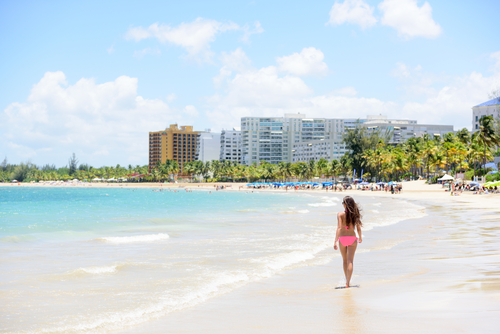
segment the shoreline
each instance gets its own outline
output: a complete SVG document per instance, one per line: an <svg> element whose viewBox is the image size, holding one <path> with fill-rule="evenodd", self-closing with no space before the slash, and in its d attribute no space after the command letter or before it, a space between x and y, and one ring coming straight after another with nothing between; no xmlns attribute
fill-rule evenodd
<svg viewBox="0 0 500 334"><path fill-rule="evenodd" d="M315 194L324 196L328 196L333 194L338 195L357 197L378 197L393 198L422 201L428 204L433 201L437 202L444 205L455 203L461 203L471 209L487 209L500 211L498 207L498 203L500 199L500 194L488 194L476 195L471 192L465 191L459 196L452 196L440 185L426 185L424 180L402 182L403 188L402 193L396 194L391 194L390 192L380 191L358 190L328 191L320 189L291 190L275 189L259 189L247 188L246 183L232 183L228 182L206 183L90 183L76 184L70 183L50 185L52 184L27 183L18 185L17 183L0 183L0 188L22 188L26 187L41 188L47 187L60 188L123 188L146 189L192 190L207 191L216 191L216 186L227 186L227 188L219 191L244 191L248 192L304 194Z"/></svg>
<svg viewBox="0 0 500 334"><path fill-rule="evenodd" d="M500 210L496 208L484 210L493 203L483 203L477 207L473 196L466 196L455 202L456 197L434 191L423 196L421 190L407 192L406 196L386 194L382 196L412 202L425 207L426 216L404 220L394 225L377 227L377 234L389 235L385 242L392 242L399 237L403 237L405 241L363 253L364 249L385 241L366 238L356 254L353 284L359 284L362 288L336 289L343 277L340 254L330 249L322 252L330 254L331 260L325 264L313 264L298 268L286 270L264 280L250 283L238 289L196 305L121 331L125 334L149 332L230 333L309 333L432 333L454 332L475 333L480 330L485 333L495 333L500 309L500 285L475 279L477 275L454 254L443 254L443 260L435 256L441 242L449 242L448 227L443 225L443 221L454 224L455 217L448 215L446 206L452 206L453 211L466 211L464 219L476 216L500 221ZM497 251L489 260L486 275L498 276L495 259L500 258ZM356 193L364 193L363 197L379 198L371 192L350 191L341 193L352 195L359 202ZM406 258L416 250L424 255L418 258ZM388 276L383 274L388 264L391 263ZM468 281L465 288L459 286ZM487 196L482 195L476 197L482 199Z"/></svg>
<svg viewBox="0 0 500 334"><path fill-rule="evenodd" d="M406 201L425 207L426 217L403 220L394 225L382 226L370 231L370 238L366 238L357 253L353 284L360 284L362 288L335 290L336 284L343 276L340 255L329 249L322 253L332 257L327 264L312 264L283 271L269 278L249 283L244 286L196 305L138 325L118 331L122 333L165 332L219 333L223 332L256 333L282 332L291 333L317 332L322 333L398 333L402 331L408 333L476 332L479 328L486 333L494 332L495 320L500 313L500 287L496 265L500 255L498 250L481 259L491 280L478 279L477 267L471 267L469 245L479 242L477 238L455 239L454 233L470 230L469 226L462 227L463 222L477 224L478 230L483 221L500 221L497 195L476 195L465 193L461 196L452 196L437 184L429 186L420 181L403 182L403 192L399 194L353 190L338 192L315 190L287 191L292 194L335 197L349 195L363 206L363 198L394 200L397 206ZM130 188L213 191L219 183L202 185L194 184L163 184L163 187L153 183L136 187L117 184L110 186L103 184L95 188ZM264 189L245 189L240 191L260 193L288 193L284 190ZM450 243L460 243L460 250L448 251ZM374 251L364 252L362 248L369 248L371 243L376 246ZM221 191L239 191L240 184L232 184L234 188ZM442 260L435 255L444 249ZM383 271L389 269L389 274L384 278ZM93 188L86 186L74 186L78 188ZM33 184L33 188L45 186ZM14 184L9 187L22 187Z"/></svg>

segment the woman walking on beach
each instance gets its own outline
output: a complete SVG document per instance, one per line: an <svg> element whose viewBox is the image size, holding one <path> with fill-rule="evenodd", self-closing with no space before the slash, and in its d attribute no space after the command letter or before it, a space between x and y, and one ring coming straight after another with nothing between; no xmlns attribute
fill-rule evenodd
<svg viewBox="0 0 500 334"><path fill-rule="evenodd" d="M362 228L361 215L358 206L352 197L346 195L343 200L344 211L337 214L338 225L335 238L334 249L338 250L338 243L340 240L340 251L343 258L343 267L346 279L346 288L349 288L353 270L353 261L358 242L362 243L361 226ZM355 229L356 229L359 237L356 237Z"/></svg>

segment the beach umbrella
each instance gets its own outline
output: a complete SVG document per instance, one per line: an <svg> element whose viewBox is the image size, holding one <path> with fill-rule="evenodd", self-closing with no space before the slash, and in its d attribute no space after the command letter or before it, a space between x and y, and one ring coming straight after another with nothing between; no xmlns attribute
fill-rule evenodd
<svg viewBox="0 0 500 334"><path fill-rule="evenodd" d="M385 182L378 182L377 185L385 185Z"/></svg>
<svg viewBox="0 0 500 334"><path fill-rule="evenodd" d="M366 182L361 182L360 185L367 185L371 184L369 183L365 181Z"/></svg>
<svg viewBox="0 0 500 334"><path fill-rule="evenodd" d="M438 179L438 180L443 181L451 180L455 179L451 176L447 174L444 175L444 176Z"/></svg>

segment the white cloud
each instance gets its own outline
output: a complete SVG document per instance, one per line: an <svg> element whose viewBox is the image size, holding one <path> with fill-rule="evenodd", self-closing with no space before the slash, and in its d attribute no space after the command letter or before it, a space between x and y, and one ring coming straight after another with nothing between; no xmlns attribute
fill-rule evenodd
<svg viewBox="0 0 500 334"><path fill-rule="evenodd" d="M244 35L242 36L241 40L245 42L248 42L251 35L255 34L259 34L264 32L264 30L261 25L259 21L254 22L254 26L252 30L248 25L246 25L242 28L244 32Z"/></svg>
<svg viewBox="0 0 500 334"><path fill-rule="evenodd" d="M277 68L273 66L257 69L250 68L236 73L231 79L226 81L226 85L224 88L224 94L216 94L208 100L208 106L211 110L206 113L215 125L221 128L227 128L238 126L241 117L249 115L261 115L265 116L280 115L289 110L294 109L296 105L302 105L301 99L311 95L312 91L300 78L293 76L280 76Z"/></svg>
<svg viewBox="0 0 500 334"><path fill-rule="evenodd" d="M399 36L406 38L419 37L417 36L428 38L437 38L442 32L442 28L432 19L432 9L429 3L427 1L419 8L416 0L385 0L377 6L383 13L381 20L382 25L386 25L396 29Z"/></svg>
<svg viewBox="0 0 500 334"><path fill-rule="evenodd" d="M177 99L177 95L174 93L170 93L172 94L167 95L166 99L168 103L172 102Z"/></svg>
<svg viewBox="0 0 500 334"><path fill-rule="evenodd" d="M396 64L396 68L392 70L391 75L395 77L404 78L406 78L410 76L410 71L408 68L404 63L399 62Z"/></svg>
<svg viewBox="0 0 500 334"><path fill-rule="evenodd" d="M196 108L192 105L189 105L185 107L183 111L184 113L191 117L197 117L199 114Z"/></svg>
<svg viewBox="0 0 500 334"><path fill-rule="evenodd" d="M495 62L492 68L493 71L500 71L500 51L499 51L492 53L490 56L491 59Z"/></svg>
<svg viewBox="0 0 500 334"><path fill-rule="evenodd" d="M162 52L158 49L146 48L142 50L138 50L134 51L133 57L140 59L141 59L146 55L160 55L161 53Z"/></svg>
<svg viewBox="0 0 500 334"><path fill-rule="evenodd" d="M377 20L373 15L374 8L369 6L367 3L361 0L345 0L344 3L340 3L336 2L332 7L330 14L330 18L327 24L334 25L340 25L345 23L358 24L363 30L376 24Z"/></svg>
<svg viewBox="0 0 500 334"><path fill-rule="evenodd" d="M107 49L108 54L113 54L115 52L114 47L114 45L112 45L108 48Z"/></svg>
<svg viewBox="0 0 500 334"><path fill-rule="evenodd" d="M421 65L409 66L403 63L398 63L394 74L398 74L398 79L405 80L402 89L409 91L397 100L384 100L360 96L354 87L345 87L324 95L314 95L313 91L299 77L291 75L280 76L276 67L272 66L259 69L248 68L241 71L236 70L224 81L225 85L222 90L207 101L207 117L212 120L211 127L227 128L239 125L242 116L281 116L287 113L302 113L310 117L343 118L343 117L362 118L370 114L382 114L392 118L415 119L422 124L443 124L454 125L456 130L463 127L470 128L471 110L473 106L488 100L488 93L492 91L500 80L500 68L489 77L476 72L461 77L423 72ZM499 54L493 53L492 58L496 61Z"/></svg>
<svg viewBox="0 0 500 334"><path fill-rule="evenodd" d="M148 146L148 132L163 129L170 123L183 122L183 116L173 111L164 101L157 99L146 99L137 95L138 79L122 75L113 81L98 84L92 79L83 78L72 85L68 85L64 72L46 72L40 81L34 85L26 101L12 103L0 113L0 131L4 135L0 144L0 151L8 151L9 160L14 161L30 158L37 163L55 162L64 165L72 152L76 153L81 162L114 164L119 163L147 164ZM102 157L93 157L94 154Z"/></svg>
<svg viewBox="0 0 500 334"><path fill-rule="evenodd" d="M174 28L169 25L154 23L147 28L139 27L130 28L125 35L125 39L138 41L149 38L155 38L163 43L168 42L185 48L189 56L196 57L203 60L209 60L213 53L210 50L210 43L214 41L217 34L223 32L240 29L238 25L234 23L224 23L213 20L198 18L194 21L189 23L182 23Z"/></svg>
<svg viewBox="0 0 500 334"><path fill-rule="evenodd" d="M422 102L405 102L401 110L401 115L413 119L417 119L419 123L444 124L451 124L455 125L457 129L465 127L471 128L472 107L488 100L488 93L492 91L500 80L500 72L496 72L491 77L486 77L475 71L470 74L465 76L452 78L447 84L438 89L432 89L432 93ZM429 87L421 86L422 91Z"/></svg>
<svg viewBox="0 0 500 334"><path fill-rule="evenodd" d="M390 75L398 79L400 83L399 89L403 91L405 95L401 97L404 99L414 99L424 97L428 98L436 95L440 88L456 79L455 77L443 74L443 73L436 74L423 71L422 66L418 65L414 67L409 66L401 62L397 62L395 68L390 73Z"/></svg>
<svg viewBox="0 0 500 334"><path fill-rule="evenodd" d="M300 53L294 53L289 56L277 57L276 60L280 71L285 71L297 75L324 75L328 72L328 68L327 64L323 62L324 54L319 50L313 47L305 48Z"/></svg>
<svg viewBox="0 0 500 334"><path fill-rule="evenodd" d="M486 76L475 71L467 75L461 76L454 76L424 72L420 65L412 68L402 63L398 63L395 71L404 74L398 77L402 82L401 88L406 92L400 114L407 118L415 119L422 123L453 124L456 128L471 127L471 108L476 105L489 100L488 95L500 81L500 67L495 68L492 75ZM500 52L491 54L492 60L496 60L497 53L500 57Z"/></svg>
<svg viewBox="0 0 500 334"><path fill-rule="evenodd" d="M229 77L235 71L243 71L250 67L249 66L251 62L244 52L241 48L238 48L230 53L222 52L219 58L222 66L219 72L219 75L213 78L214 83L218 88L225 79Z"/></svg>
<svg viewBox="0 0 500 334"><path fill-rule="evenodd" d="M348 96L356 96L357 94L357 92L355 88L353 87L342 87L344 88L337 89L332 92L333 95Z"/></svg>

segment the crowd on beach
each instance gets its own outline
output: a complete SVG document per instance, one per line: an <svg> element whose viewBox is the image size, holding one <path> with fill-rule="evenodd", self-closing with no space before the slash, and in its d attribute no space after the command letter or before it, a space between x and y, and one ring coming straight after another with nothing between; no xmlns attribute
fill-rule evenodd
<svg viewBox="0 0 500 334"><path fill-rule="evenodd" d="M283 183L276 182L272 183L250 183L246 185L248 188L255 189L275 189L288 191L289 190L320 190L340 192L350 190L373 191L381 191L390 192L393 194L401 193L402 189L402 185L394 182L386 183L380 182L376 184L370 184L366 182L350 184L349 183L325 182L322 183L308 182Z"/></svg>
<svg viewBox="0 0 500 334"><path fill-rule="evenodd" d="M473 182L469 184L457 183L453 184L453 183L449 184L447 189L444 191L450 191L452 196L459 196L465 191L472 191L474 195L491 194L496 194L500 193L500 191L497 186L491 187L487 187L483 185L479 185L477 182Z"/></svg>

